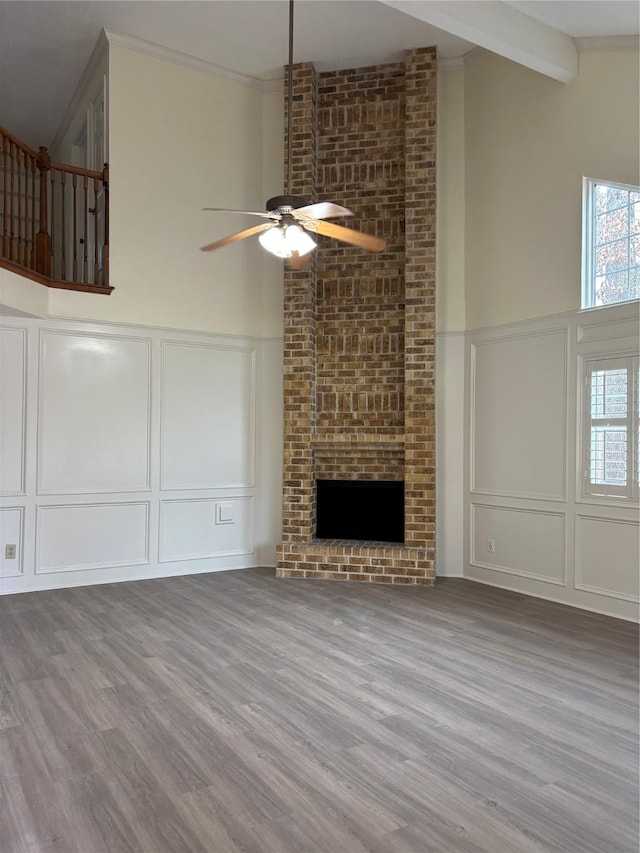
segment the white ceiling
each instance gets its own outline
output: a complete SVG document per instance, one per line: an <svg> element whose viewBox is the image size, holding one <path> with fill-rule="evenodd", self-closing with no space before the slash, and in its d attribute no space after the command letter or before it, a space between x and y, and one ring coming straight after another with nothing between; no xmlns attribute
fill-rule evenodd
<svg viewBox="0 0 640 853"><path fill-rule="evenodd" d="M0 123L32 146L51 144L102 28L167 47L230 70L261 79L280 76L287 59L288 2L284 0L152 0L133 2L126 0L64 0L41 2L0 0ZM490 0L434 2L382 0L298 0L295 7L295 61L313 61L320 70L392 61L401 57L404 49L435 44L441 57L463 56L478 43L498 52L505 26L515 32L530 27L542 47L545 36L557 38L638 34L640 5L636 0L536 0L502 3ZM459 27L447 13L452 8L457 16L474 13L474 27ZM485 13L486 22L478 29L478 10ZM520 50L503 54L520 61ZM499 15L509 12L502 22Z"/></svg>

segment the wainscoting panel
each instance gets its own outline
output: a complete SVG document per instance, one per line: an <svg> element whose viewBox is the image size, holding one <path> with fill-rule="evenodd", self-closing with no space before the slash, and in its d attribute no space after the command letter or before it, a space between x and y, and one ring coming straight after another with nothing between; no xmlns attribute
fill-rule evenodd
<svg viewBox="0 0 640 853"><path fill-rule="evenodd" d="M0 511L0 577L6 578L22 575L23 571L24 507L2 507Z"/></svg>
<svg viewBox="0 0 640 853"><path fill-rule="evenodd" d="M149 504L145 502L138 503L43 506L39 508L37 523L37 553L36 574L111 568L148 563L148 526Z"/></svg>
<svg viewBox="0 0 640 853"><path fill-rule="evenodd" d="M0 489L3 496L11 496L24 494L25 461L26 389L26 329L0 328Z"/></svg>
<svg viewBox="0 0 640 853"><path fill-rule="evenodd" d="M566 453L565 442L567 409L566 330L477 342L472 349L472 402L473 416L471 440L472 472L471 490L478 493L515 496L549 500L564 500L566 487Z"/></svg>
<svg viewBox="0 0 640 853"><path fill-rule="evenodd" d="M523 321L466 333L468 375L465 399L466 423L464 576L473 580L634 621L639 619L638 595L640 568L640 510L633 498L617 495L582 498L585 453L582 418L585 359L637 356L640 327L640 303L635 302ZM489 551L489 539L496 545Z"/></svg>
<svg viewBox="0 0 640 853"><path fill-rule="evenodd" d="M254 482L255 410L255 350L178 342L163 341L162 365L161 490L207 489L252 486Z"/></svg>
<svg viewBox="0 0 640 853"><path fill-rule="evenodd" d="M159 562L165 562L210 558L252 553L254 549L254 522L253 497L224 497L193 500L162 501L160 507L160 529Z"/></svg>
<svg viewBox="0 0 640 853"><path fill-rule="evenodd" d="M6 493L0 495L0 594L245 568L272 562L281 536L282 341L117 324L3 316L0 333L1 477Z"/></svg>
<svg viewBox="0 0 640 853"><path fill-rule="evenodd" d="M471 562L475 566L564 586L565 576L565 518L563 513L555 513L523 510L503 507L473 504L471 508L471 535L472 549Z"/></svg>
<svg viewBox="0 0 640 853"><path fill-rule="evenodd" d="M112 336L43 330L40 340L38 494L72 494L143 491L149 488L150 361L150 340Z"/></svg>
<svg viewBox="0 0 640 853"><path fill-rule="evenodd" d="M640 569L640 525L636 522L604 517L597 517L579 514L576 519L576 565L575 588L581 590L636 602L639 601Z"/></svg>

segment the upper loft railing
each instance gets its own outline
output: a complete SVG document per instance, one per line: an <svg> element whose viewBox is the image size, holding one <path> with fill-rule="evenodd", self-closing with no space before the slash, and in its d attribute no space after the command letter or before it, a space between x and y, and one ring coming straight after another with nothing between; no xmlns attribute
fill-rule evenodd
<svg viewBox="0 0 640 853"><path fill-rule="evenodd" d="M101 172L53 162L46 148L41 146L37 153L0 125L0 223L2 230L0 241L0 265L52 287L107 294L114 290L109 285L109 175L107 163Z"/></svg>

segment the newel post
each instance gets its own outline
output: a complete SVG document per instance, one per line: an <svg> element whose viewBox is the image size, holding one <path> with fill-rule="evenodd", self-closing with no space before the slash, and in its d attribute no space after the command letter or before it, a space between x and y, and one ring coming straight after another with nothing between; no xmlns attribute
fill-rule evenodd
<svg viewBox="0 0 640 853"><path fill-rule="evenodd" d="M102 259L103 259L103 286L109 286L109 194L109 164L105 163L103 169L103 173L102 178L103 182L104 202L104 239Z"/></svg>
<svg viewBox="0 0 640 853"><path fill-rule="evenodd" d="M48 229L48 197L47 174L50 168L51 159L46 147L40 146L37 158L37 164L40 175L39 190L39 230L36 235L35 244L36 255L35 262L35 268L38 273L50 278L51 272L51 239Z"/></svg>

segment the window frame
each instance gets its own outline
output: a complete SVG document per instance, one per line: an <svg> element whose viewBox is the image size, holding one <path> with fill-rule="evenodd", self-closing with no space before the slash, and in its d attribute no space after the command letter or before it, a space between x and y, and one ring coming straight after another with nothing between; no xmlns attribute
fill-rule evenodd
<svg viewBox="0 0 640 853"><path fill-rule="evenodd" d="M595 254L593 221L594 189L597 184L632 192L640 192L640 187L620 182L593 178L583 177L582 210L582 265L581 288L581 309L596 309L609 307L618 304L626 304L637 301L640 297L599 305L595 302L594 254Z"/></svg>
<svg viewBox="0 0 640 853"><path fill-rule="evenodd" d="M637 504L640 498L639 474L640 470L640 356L630 354L594 354L581 358L582 391L581 414L582 425L581 434L581 499L591 502L604 503L623 503ZM627 435L627 481L625 486L605 485L591 482L591 432L594 421L591 414L591 379L593 372L605 370L627 369L627 412L625 417L611 417L609 421L620 421L619 425L625 428Z"/></svg>

